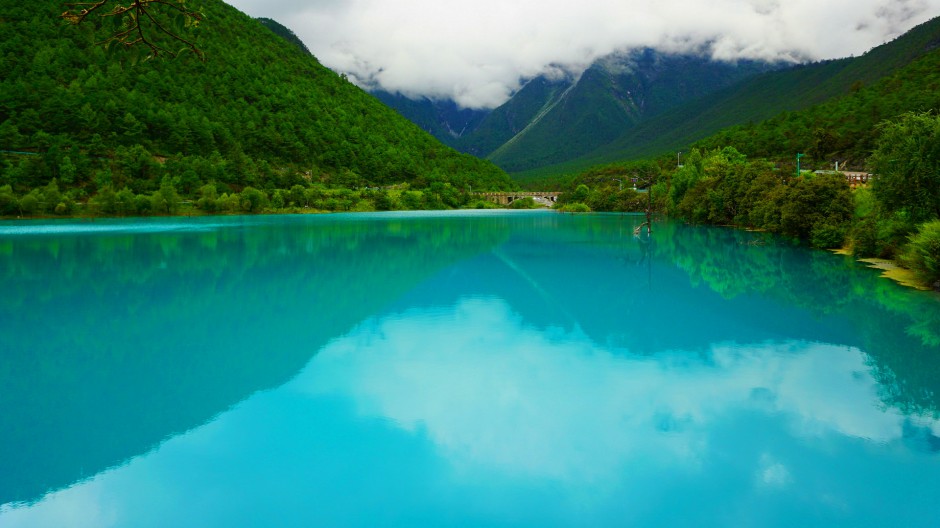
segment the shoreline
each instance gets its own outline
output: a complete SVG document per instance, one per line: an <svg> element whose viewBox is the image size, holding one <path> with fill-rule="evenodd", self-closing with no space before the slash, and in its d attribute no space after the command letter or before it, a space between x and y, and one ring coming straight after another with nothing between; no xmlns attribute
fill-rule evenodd
<svg viewBox="0 0 940 528"><path fill-rule="evenodd" d="M853 258L867 267L871 269L880 270L881 272L879 276L893 281L902 286L926 292L940 293L929 285L919 281L913 271L902 267L896 262L888 259L872 258L854 258L850 249L846 248L828 250L834 253Z"/></svg>

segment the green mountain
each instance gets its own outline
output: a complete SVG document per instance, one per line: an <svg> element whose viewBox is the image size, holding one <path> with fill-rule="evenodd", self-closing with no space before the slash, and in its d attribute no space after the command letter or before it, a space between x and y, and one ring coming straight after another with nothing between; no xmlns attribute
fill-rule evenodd
<svg viewBox="0 0 940 528"><path fill-rule="evenodd" d="M731 63L712 61L699 56L664 54L647 48L609 56L597 61L567 86L554 84L543 104L523 127L487 157L511 173L567 161L586 154L618 138L626 131L685 102L713 92L772 68L769 64L750 61ZM527 101L524 105L534 109L537 105ZM511 100L510 105L519 107L519 102Z"/></svg>
<svg viewBox="0 0 940 528"><path fill-rule="evenodd" d="M586 154L608 143L639 124L685 102L731 85L743 79L780 66L752 61L732 63L713 61L697 55L664 54L648 48L608 55L598 60L580 75L540 76L529 81L507 102L487 114L469 110L457 115L454 102L419 100L375 92L381 100L446 143L464 152L489 159L512 173L566 161Z"/></svg>
<svg viewBox="0 0 940 528"><path fill-rule="evenodd" d="M412 99L401 94L378 90L370 93L388 106L394 109L407 119L434 136L446 145L457 148L461 137L477 128L482 120L490 113L486 110L478 110L459 107L455 102L448 100L433 100L429 98Z"/></svg>
<svg viewBox="0 0 940 528"><path fill-rule="evenodd" d="M780 153L810 152L819 159L841 159L860 160L869 152L876 125L881 121L907 111L920 111L939 108L937 78L940 42L940 17L915 28L893 41L875 48L861 56L798 66L757 76L664 113L640 124L604 146L576 160L544 170L543 174L575 171L593 165L652 156L681 149L729 127L735 127L703 142L703 146L722 144L731 145L748 154L764 156Z"/></svg>
<svg viewBox="0 0 940 528"><path fill-rule="evenodd" d="M269 18L260 17L256 19L263 25L276 34L297 47L305 53L312 56L312 53L298 36L290 29L276 21Z"/></svg>
<svg viewBox="0 0 940 528"><path fill-rule="evenodd" d="M346 186L383 186L407 181L418 187L438 182L453 184L454 188L507 189L513 185L506 174L490 163L450 149L348 81L319 64L315 58L246 15L221 2L193 2L186 4L206 14L196 43L205 54L205 62L190 54L135 63L135 54L117 50L108 52L98 43L109 34L87 22L75 27L58 18L63 6L57 3L26 4L10 0L0 0L0 175L0 188L10 185L17 194L44 185L56 177L59 185L88 196L105 186L141 193L157 189L164 177L170 177L185 196L209 180L235 191L251 186L269 189L316 183Z"/></svg>
<svg viewBox="0 0 940 528"><path fill-rule="evenodd" d="M490 113L475 130L461 138L458 148L466 152L482 157L488 156L510 142L528 128L536 124L560 101L564 99L575 83L575 79L570 77L554 78L540 76L528 82L508 101Z"/></svg>

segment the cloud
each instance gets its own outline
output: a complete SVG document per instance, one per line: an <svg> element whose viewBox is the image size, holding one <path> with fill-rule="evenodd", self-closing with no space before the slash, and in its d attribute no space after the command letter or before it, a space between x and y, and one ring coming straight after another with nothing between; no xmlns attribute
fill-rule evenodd
<svg viewBox="0 0 940 528"><path fill-rule="evenodd" d="M689 468L716 457L710 444L713 428L740 413L757 412L784 417L794 437L814 440L838 435L884 444L901 439L905 417L897 409L885 409L878 399L878 385L869 372L865 355L857 349L805 342L715 346L707 356L677 351L646 357L603 349L581 334L530 329L500 300L468 299L449 309L417 311L369 323L326 347L294 383L298 390L316 395L343 394L355 399L360 414L384 419L409 432L427 435L457 468L487 467L511 474L551 479L577 486L616 481L627 467ZM782 461L764 455L757 470L759 482L777 487L790 483L792 476Z"/></svg>
<svg viewBox="0 0 940 528"><path fill-rule="evenodd" d="M286 510L308 526L349 524L316 517L334 503L341 513L350 503L369 520L377 505L387 520L395 484L406 507L427 514L456 489L462 505L478 506L460 485L482 481L516 510L527 493L501 495L516 482L560 485L573 516L607 500L615 501L619 511L650 512L660 524L669 525L672 512L694 526L714 512L694 504L711 505L713 492L724 516L740 495L748 518L767 520L767 505L749 497L747 489L766 495L802 489L824 508L864 515L877 482L893 483L879 489L885 504L901 504L914 513L923 501L903 502L934 482L920 477L936 453L905 449L905 423L936 434L940 421L930 417L912 417L882 404L865 355L856 348L801 341L714 345L708 353L673 351L641 356L599 345L580 332L534 328L497 298L470 298L449 306L412 310L369 320L325 346L293 380L275 391L258 393L204 426L171 439L153 451L33 503L0 505L0 525L5 527L228 526L249 519L275 519ZM452 472L429 471L412 452L427 440ZM407 449L388 430L408 433ZM845 475L832 470L849 460L853 470ZM432 474L430 485L407 486ZM844 478L846 483L829 487L832 477ZM677 500L690 508L672 511ZM458 508L447 519L462 518ZM875 513L893 515L880 506Z"/></svg>
<svg viewBox="0 0 940 528"><path fill-rule="evenodd" d="M452 99L467 107L493 107L505 101L526 80L558 66L577 73L597 58L618 50L647 46L675 52L706 51L721 60L745 58L796 60L835 58L860 54L940 13L940 0L789 0L713 0L707 3L694 0L493 0L460 1L434 0L233 0L229 2L253 16L271 17L291 28L326 66L349 75L360 83L410 95Z"/></svg>

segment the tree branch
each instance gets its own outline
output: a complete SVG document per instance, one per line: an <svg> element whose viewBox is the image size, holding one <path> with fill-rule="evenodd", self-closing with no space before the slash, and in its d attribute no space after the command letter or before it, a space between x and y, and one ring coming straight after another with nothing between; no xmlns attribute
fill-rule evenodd
<svg viewBox="0 0 940 528"><path fill-rule="evenodd" d="M65 3L67 10L59 16L71 24L81 24L93 16L101 19L115 17L124 17L124 27L115 31L103 43L116 42L128 49L139 44L149 49L153 58L162 53L175 57L179 54L169 50L164 43L158 42L161 34L166 39L184 44L186 48L202 60L206 58L194 41L183 37L180 33L170 30L160 16L155 16L153 10L175 11L177 15L182 14L186 21L185 27L196 26L204 18L199 12L185 8L185 0L99 0L92 2ZM109 12L103 9L110 4L114 6Z"/></svg>

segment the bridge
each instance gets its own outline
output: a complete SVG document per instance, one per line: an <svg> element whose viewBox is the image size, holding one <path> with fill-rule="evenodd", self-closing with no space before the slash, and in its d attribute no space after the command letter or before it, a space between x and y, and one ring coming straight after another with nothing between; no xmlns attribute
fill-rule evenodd
<svg viewBox="0 0 940 528"><path fill-rule="evenodd" d="M538 191L526 192L521 191L517 192L493 192L473 193L474 195L484 197L501 205L508 205L517 200L529 197L533 198L537 202L546 206L550 206L557 201L560 192L546 191Z"/></svg>

